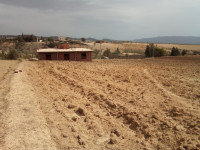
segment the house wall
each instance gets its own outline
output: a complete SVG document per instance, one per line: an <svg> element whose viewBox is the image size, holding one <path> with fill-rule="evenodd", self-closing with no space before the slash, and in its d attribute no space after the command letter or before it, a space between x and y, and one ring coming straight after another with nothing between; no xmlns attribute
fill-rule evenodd
<svg viewBox="0 0 200 150"><path fill-rule="evenodd" d="M64 54L69 54L69 61L92 61L92 52L63 52L57 53L53 52L55 53L39 53L39 60L46 60L46 54L51 54L51 60L65 60L64 58ZM81 54L84 53L86 54L86 59L82 59L82 58Z"/></svg>

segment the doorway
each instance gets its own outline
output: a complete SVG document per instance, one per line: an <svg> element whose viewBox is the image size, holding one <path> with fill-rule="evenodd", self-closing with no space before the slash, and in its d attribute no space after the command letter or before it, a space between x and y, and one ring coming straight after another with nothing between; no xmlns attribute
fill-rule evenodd
<svg viewBox="0 0 200 150"><path fill-rule="evenodd" d="M47 60L52 60L51 55L52 54L47 54L45 55L46 59Z"/></svg>
<svg viewBox="0 0 200 150"><path fill-rule="evenodd" d="M64 60L69 60L69 54L64 54Z"/></svg>

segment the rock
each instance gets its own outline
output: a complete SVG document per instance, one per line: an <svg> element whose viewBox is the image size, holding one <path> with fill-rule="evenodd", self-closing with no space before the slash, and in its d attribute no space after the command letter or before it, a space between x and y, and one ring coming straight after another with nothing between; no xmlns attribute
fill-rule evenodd
<svg viewBox="0 0 200 150"><path fill-rule="evenodd" d="M66 138L68 136L64 134L63 133L63 137Z"/></svg>
<svg viewBox="0 0 200 150"><path fill-rule="evenodd" d="M38 61L38 58L30 58L29 61Z"/></svg>
<svg viewBox="0 0 200 150"><path fill-rule="evenodd" d="M77 136L78 142L80 145L85 145L85 142L81 139L79 135Z"/></svg>
<svg viewBox="0 0 200 150"><path fill-rule="evenodd" d="M76 107L75 105L71 104L69 104L68 107L70 109L72 109Z"/></svg>
<svg viewBox="0 0 200 150"><path fill-rule="evenodd" d="M16 71L15 69L14 73L18 73L17 69Z"/></svg>
<svg viewBox="0 0 200 150"><path fill-rule="evenodd" d="M110 137L109 144L116 144L117 142L116 138L111 138Z"/></svg>
<svg viewBox="0 0 200 150"><path fill-rule="evenodd" d="M88 103L86 103L86 106L90 106L90 104Z"/></svg>
<svg viewBox="0 0 200 150"><path fill-rule="evenodd" d="M118 136L119 138L120 134L117 130L118 129L114 129L110 132L113 133L117 136Z"/></svg>
<svg viewBox="0 0 200 150"><path fill-rule="evenodd" d="M174 130L181 131L185 131L185 128L183 126L179 125L178 125L174 127Z"/></svg>
<svg viewBox="0 0 200 150"><path fill-rule="evenodd" d="M76 114L80 116L85 116L85 112L82 108L78 108L76 111Z"/></svg>
<svg viewBox="0 0 200 150"><path fill-rule="evenodd" d="M182 146L180 146L176 149L179 150L184 150L186 149Z"/></svg>
<svg viewBox="0 0 200 150"><path fill-rule="evenodd" d="M77 121L77 119L74 115L72 118L73 121Z"/></svg>
<svg viewBox="0 0 200 150"><path fill-rule="evenodd" d="M72 132L76 132L77 131L75 127L73 127L71 128Z"/></svg>

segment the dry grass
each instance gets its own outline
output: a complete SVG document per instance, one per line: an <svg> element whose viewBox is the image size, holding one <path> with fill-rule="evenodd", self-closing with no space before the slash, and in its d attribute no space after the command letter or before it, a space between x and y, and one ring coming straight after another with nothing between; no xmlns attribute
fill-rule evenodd
<svg viewBox="0 0 200 150"><path fill-rule="evenodd" d="M107 49L107 48L111 50L111 52L114 52L118 47L120 51L123 52L126 50L129 50L133 52L133 54L135 50L136 52L140 51L140 53L144 53L147 43L133 43L129 42L131 43L105 43L101 44L101 47L100 44L88 43L88 44L91 49L95 49L100 50L100 47L103 51ZM168 51L170 50L171 52L172 47L176 47L180 49L181 50L187 50L192 51L190 50L200 51L200 45L188 45L172 44L154 44L157 46L161 48L163 48Z"/></svg>

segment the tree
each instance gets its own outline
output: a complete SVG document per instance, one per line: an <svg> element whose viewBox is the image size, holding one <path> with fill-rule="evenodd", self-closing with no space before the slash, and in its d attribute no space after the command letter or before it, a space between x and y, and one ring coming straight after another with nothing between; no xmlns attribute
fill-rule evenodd
<svg viewBox="0 0 200 150"><path fill-rule="evenodd" d="M147 57L154 57L152 56L156 57L160 57L165 55L166 53L164 50L164 49L156 47L155 47L153 43L150 44L146 46L145 55Z"/></svg>
<svg viewBox="0 0 200 150"><path fill-rule="evenodd" d="M94 58L97 58L100 52L100 50L95 49L93 53L94 54Z"/></svg>
<svg viewBox="0 0 200 150"><path fill-rule="evenodd" d="M146 46L145 55L147 57L152 57L150 47L149 45Z"/></svg>
<svg viewBox="0 0 200 150"><path fill-rule="evenodd" d="M108 57L109 57L110 53L111 55L110 48L109 50L108 48L104 51L103 56Z"/></svg>
<svg viewBox="0 0 200 150"><path fill-rule="evenodd" d="M87 40L85 38L81 38L81 41L84 42Z"/></svg>
<svg viewBox="0 0 200 150"><path fill-rule="evenodd" d="M173 47L171 51L170 57L171 56L176 56L180 55L180 52L178 48Z"/></svg>
<svg viewBox="0 0 200 150"><path fill-rule="evenodd" d="M20 43L23 42L24 42L23 36L18 36L17 38Z"/></svg>
<svg viewBox="0 0 200 150"><path fill-rule="evenodd" d="M56 42L51 42L47 45L49 48L53 48L57 47L58 44L54 43Z"/></svg>
<svg viewBox="0 0 200 150"><path fill-rule="evenodd" d="M182 56L186 55L187 54L187 50L183 50L182 52Z"/></svg>
<svg viewBox="0 0 200 150"><path fill-rule="evenodd" d="M120 51L118 47L117 49L112 53L116 55L120 54Z"/></svg>
<svg viewBox="0 0 200 150"><path fill-rule="evenodd" d="M48 41L51 42L53 42L53 38L49 37L48 36Z"/></svg>

